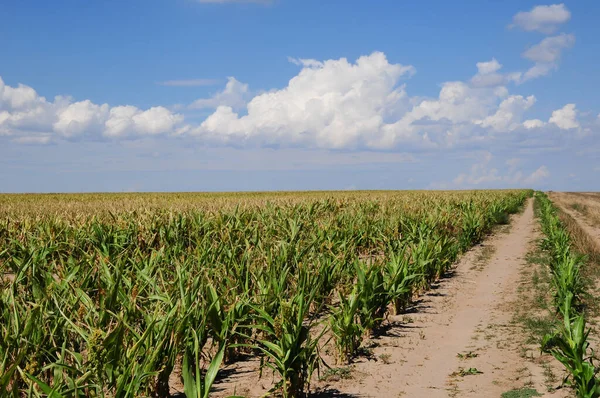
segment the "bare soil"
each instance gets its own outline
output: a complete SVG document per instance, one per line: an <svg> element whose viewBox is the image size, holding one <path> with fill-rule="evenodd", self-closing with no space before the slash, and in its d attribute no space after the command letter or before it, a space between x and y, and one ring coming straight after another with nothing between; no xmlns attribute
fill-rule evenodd
<svg viewBox="0 0 600 398"><path fill-rule="evenodd" d="M423 295L407 313L389 318L377 335L365 342L365 355L356 358L350 366L334 365L324 346L325 360L334 369L327 372L327 377L313 377L312 396L358 397L500 397L503 392L525 387L536 389L540 393L555 397L568 396L569 390L556 388L564 376L560 365L547 356L540 356L538 344L525 342L527 337L522 325L516 320L519 307L533 307L533 292L529 291L532 267L525 259L539 235L533 215L533 201L529 200L523 213L512 217L511 225L498 232L464 255L452 273L439 280L429 292ZM224 397L235 394L250 397L262 397L271 387L275 380L267 370L261 379L258 374L259 358L252 358L224 368L215 387L214 397Z"/></svg>

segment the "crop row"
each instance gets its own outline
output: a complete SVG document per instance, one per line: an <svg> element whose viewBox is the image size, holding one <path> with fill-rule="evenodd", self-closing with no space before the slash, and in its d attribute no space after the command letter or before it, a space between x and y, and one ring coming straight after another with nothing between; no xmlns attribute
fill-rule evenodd
<svg viewBox="0 0 600 398"><path fill-rule="evenodd" d="M41 213L0 218L0 396L102 397L168 396L169 380L177 367L187 397L206 397L222 363L235 362L242 355L260 355L279 377L275 388L287 396L300 396L307 390L312 373L320 366L319 348L325 334L331 332L341 360L348 361L355 354L363 335L377 328L387 311L401 312L415 295L427 288L454 263L459 255L481 239L496 224L505 222L522 204L530 191L480 191L476 192L388 194L375 200L350 197L296 200L283 204L265 204L216 210L154 211L128 210L98 217L89 214L65 216L44 212L43 201L38 205Z"/></svg>
<svg viewBox="0 0 600 398"><path fill-rule="evenodd" d="M565 366L570 375L571 383L575 389L578 397L585 398L591 398L600 397L600 380L597 376L598 369L594 366L588 340L590 329L586 327L586 315L583 299L585 292L585 286L581 274L582 268L585 264L586 258L572 249L571 237L567 229L560 220L558 216L558 210L544 193L536 192L542 229L545 236L542 242L542 248L550 254L550 266L556 311L562 319L560 326L550 334L545 335L542 342L542 349L550 353Z"/></svg>

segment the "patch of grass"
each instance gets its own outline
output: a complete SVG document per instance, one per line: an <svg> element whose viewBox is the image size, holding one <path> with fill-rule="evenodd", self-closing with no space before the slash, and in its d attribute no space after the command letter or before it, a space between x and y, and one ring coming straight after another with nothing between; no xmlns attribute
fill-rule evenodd
<svg viewBox="0 0 600 398"><path fill-rule="evenodd" d="M389 354L381 354L380 356L379 354L379 359L385 364L391 364L391 355Z"/></svg>
<svg viewBox="0 0 600 398"><path fill-rule="evenodd" d="M549 364L547 363L543 363L542 365L544 369L543 373L545 378L545 381L547 385L551 385L557 381L556 375L553 372Z"/></svg>
<svg viewBox="0 0 600 398"><path fill-rule="evenodd" d="M517 389L509 391L502 393L501 397L504 398L523 398L538 397L543 395L536 391L538 390L536 390L531 388L520 388L522 389Z"/></svg>
<svg viewBox="0 0 600 398"><path fill-rule="evenodd" d="M450 376L454 377L458 376L463 377L471 375L475 375L482 374L484 373L476 368L472 367L467 369L461 368L460 367L458 371L452 373Z"/></svg>
<svg viewBox="0 0 600 398"><path fill-rule="evenodd" d="M352 367L340 367L338 368L330 368L326 370L323 374L320 379L322 381L335 381L351 379L352 377Z"/></svg>
<svg viewBox="0 0 600 398"><path fill-rule="evenodd" d="M457 356L458 358L463 359L467 359L474 358L478 357L478 354L474 352L470 351L469 351L465 353L458 353Z"/></svg>
<svg viewBox="0 0 600 398"><path fill-rule="evenodd" d="M369 359L375 358L374 357L374 351L373 347L361 346L356 349L356 356L361 357L365 357Z"/></svg>
<svg viewBox="0 0 600 398"><path fill-rule="evenodd" d="M524 327L528 330L530 334L530 338L526 343L536 343L540 342L543 336L552 332L555 328L557 324L557 320L554 316L546 315L541 316L529 316L522 319Z"/></svg>

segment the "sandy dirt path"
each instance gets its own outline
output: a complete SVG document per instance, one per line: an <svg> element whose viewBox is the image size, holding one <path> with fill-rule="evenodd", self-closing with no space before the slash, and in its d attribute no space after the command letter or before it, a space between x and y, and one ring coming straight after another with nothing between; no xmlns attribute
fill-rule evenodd
<svg viewBox="0 0 600 398"><path fill-rule="evenodd" d="M543 394L547 390L541 365L532 358L539 357L539 344L527 347L523 343L526 338L520 324L515 321L516 307L522 304L518 286L522 281L522 272L528 265L525 258L539 234L533 214L533 202L530 198L523 213L512 216L511 224L464 255L452 274L436 283L431 291L422 296L408 313L390 317L383 333L367 343L372 355L357 358L350 368L351 378L337 377L313 380L313 390L320 391L320 397L500 397L502 393L527 386ZM219 397L235 391L249 397L262 396L272 382L270 375L259 379L251 375L256 364L246 362L236 369L237 376L231 374L217 389ZM565 396L566 392L562 390L548 395L554 397ZM478 374L468 374L470 368L477 369ZM558 373L561 368L553 365Z"/></svg>
<svg viewBox="0 0 600 398"><path fill-rule="evenodd" d="M534 236L535 223L531 199L522 214L513 217L509 233L500 233L464 256L451 278L443 280L419 302L414 314L398 319L400 325L391 328L375 351L375 356L387 355L388 366L382 367L371 361L364 361L356 365L356 371L365 375L356 381L350 380L341 388L341 392L355 396L388 397L396 396L419 397L499 397L504 392L530 384L541 392L545 390L538 369L530 369L536 366L525 360L521 354L523 337L518 324L513 323L517 302L521 268L527 265L525 259ZM477 369L482 374L465 374L471 368Z"/></svg>

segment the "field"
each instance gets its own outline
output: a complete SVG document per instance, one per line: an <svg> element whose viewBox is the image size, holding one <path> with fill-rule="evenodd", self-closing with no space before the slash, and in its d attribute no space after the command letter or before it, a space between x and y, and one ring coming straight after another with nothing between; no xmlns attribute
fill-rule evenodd
<svg viewBox="0 0 600 398"><path fill-rule="evenodd" d="M317 396L476 396L483 391L525 393L537 380L534 374L515 376L519 350L543 360L551 374L559 362L550 363L550 355L558 352L549 342L539 358L539 340L528 346L519 338L525 333L508 306L534 299L516 288L536 265L523 263L538 237L530 190L499 191L405 192L309 192L303 193L16 195L0 195L0 396L22 397L166 397L179 394L189 397L282 395L286 397ZM544 234L552 229L550 202L539 196ZM575 305L587 287L572 285L573 312L585 314ZM594 224L591 195L584 197L590 223ZM567 293L551 286L558 308ZM524 320L540 315L520 313ZM429 370L440 373L427 380Z"/></svg>

